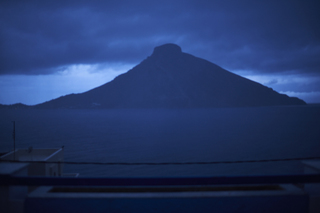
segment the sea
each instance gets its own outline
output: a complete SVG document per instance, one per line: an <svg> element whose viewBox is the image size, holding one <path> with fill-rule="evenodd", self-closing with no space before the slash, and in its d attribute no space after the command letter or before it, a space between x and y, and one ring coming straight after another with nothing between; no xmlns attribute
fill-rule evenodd
<svg viewBox="0 0 320 213"><path fill-rule="evenodd" d="M82 176L99 177L197 177L218 176L280 174L303 174L304 166L303 161L299 160L289 161L271 161L277 159L320 157L320 104L302 106L246 107L240 108L182 109L100 109L92 110L70 109L41 110L31 109L0 109L0 152L13 151L13 121L15 121L16 148L59 148L64 146L64 161L69 162L78 162L79 164L65 164L63 173L78 173ZM115 164L107 165L94 163L185 163L187 162L195 164L135 165L119 165ZM261 162L253 162L261 160L272 160ZM93 164L80 164L83 162ZM215 162L211 164L202 163Z"/></svg>

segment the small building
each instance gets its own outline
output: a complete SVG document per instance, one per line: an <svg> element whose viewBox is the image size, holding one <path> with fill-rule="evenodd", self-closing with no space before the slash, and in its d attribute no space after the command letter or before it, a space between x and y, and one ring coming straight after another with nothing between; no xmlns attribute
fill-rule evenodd
<svg viewBox="0 0 320 213"><path fill-rule="evenodd" d="M34 149L31 147L27 149L19 149L0 156L0 176L14 176L12 177L21 176L25 177L32 176L40 176L45 177L64 176L63 172L64 150L62 146L62 148L40 149ZM28 194L37 188L36 186L17 186L1 185L0 183L0 212L15 212L20 213L24 211L24 206L25 200ZM78 174L66 174L66 176L74 177L78 177Z"/></svg>
<svg viewBox="0 0 320 213"><path fill-rule="evenodd" d="M29 163L28 170L28 176L62 176L64 156L64 151L63 147L54 149L55 148L47 149L33 149L31 147L27 149L19 149L15 151L10 152L0 157L0 161L20 161Z"/></svg>

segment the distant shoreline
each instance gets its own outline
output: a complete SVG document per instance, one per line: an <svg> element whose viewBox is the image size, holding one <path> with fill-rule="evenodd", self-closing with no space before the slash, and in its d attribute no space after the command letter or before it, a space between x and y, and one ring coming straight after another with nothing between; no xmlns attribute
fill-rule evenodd
<svg viewBox="0 0 320 213"><path fill-rule="evenodd" d="M320 107L320 103L308 103L305 105L279 105L261 106L251 106L233 107L209 107L212 108L237 108L256 107L302 107L304 106L309 107L307 106L314 107ZM35 105L27 105L19 103L15 104L7 104L9 105L4 104L0 104L0 110L3 109L41 109L34 106L37 106ZM90 109L94 110L101 109L132 109L130 108L49 108L52 109L66 109L70 110L75 109ZM144 109L148 110L157 109L180 109L178 108L131 108L134 109L139 109L143 110ZM180 108L183 109L197 109L195 108Z"/></svg>

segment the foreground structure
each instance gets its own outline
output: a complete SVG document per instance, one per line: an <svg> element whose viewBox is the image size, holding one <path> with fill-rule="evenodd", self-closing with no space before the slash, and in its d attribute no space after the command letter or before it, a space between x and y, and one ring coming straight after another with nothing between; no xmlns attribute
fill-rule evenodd
<svg viewBox="0 0 320 213"><path fill-rule="evenodd" d="M71 176L75 177L79 174L64 174L63 171L64 151L63 147L55 149L33 149L31 146L27 149L19 149L5 154L0 157L0 177L14 177L18 176L29 177L54 177ZM25 200L28 194L37 188L37 185L24 185L16 184L12 185L8 184L0 183L0 212L24 212Z"/></svg>
<svg viewBox="0 0 320 213"><path fill-rule="evenodd" d="M23 155L29 150L17 151L16 156L18 160L26 159L29 163L13 162L8 162L7 158L11 158L13 153L1 157L0 168L0 200L1 212L77 212L213 212L307 212L311 213L320 211L320 161L312 161L304 162L306 174L294 175L252 176L224 177L203 177L153 178L90 178L80 177L76 178L63 176L62 170L51 169L53 164L62 163L61 156L63 149L47 151L50 156L38 158L34 157L33 159L42 159L46 166L39 168L42 172L35 173L30 157L30 153ZM45 153L44 149L34 153ZM61 161L49 161L55 159Z"/></svg>

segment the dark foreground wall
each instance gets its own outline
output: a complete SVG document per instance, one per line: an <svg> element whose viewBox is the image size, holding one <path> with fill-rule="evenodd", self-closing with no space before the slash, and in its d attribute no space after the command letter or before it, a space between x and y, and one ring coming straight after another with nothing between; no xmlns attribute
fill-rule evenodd
<svg viewBox="0 0 320 213"><path fill-rule="evenodd" d="M96 193L68 193L50 192L50 188L43 187L34 192L26 199L25 208L25 213L42 212L75 212L79 213L96 212L175 212L203 212L201 213L212 212L220 213L237 212L239 213L246 212L250 213L255 212L292 213L294 212L299 213L308 212L308 196L298 189L291 186L286 186L283 190L244 191L217 191L177 192L142 192Z"/></svg>

